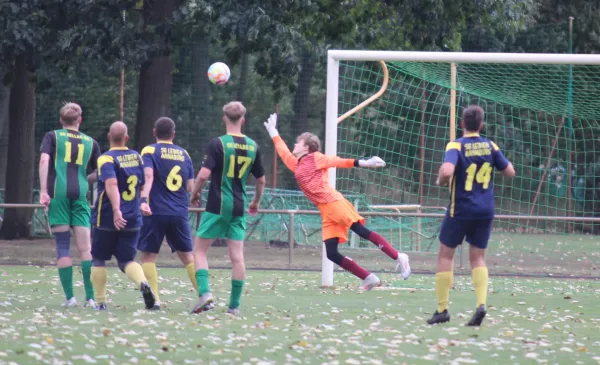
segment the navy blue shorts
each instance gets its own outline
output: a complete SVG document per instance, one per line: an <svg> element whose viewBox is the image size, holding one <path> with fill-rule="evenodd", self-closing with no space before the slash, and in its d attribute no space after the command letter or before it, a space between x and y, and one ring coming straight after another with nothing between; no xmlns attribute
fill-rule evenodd
<svg viewBox="0 0 600 365"><path fill-rule="evenodd" d="M134 261L137 253L137 246L140 233L140 229L122 231L101 229L96 227L93 234L91 254L93 258L106 261L110 260L114 255L118 262L127 263L125 262Z"/></svg>
<svg viewBox="0 0 600 365"><path fill-rule="evenodd" d="M182 252L191 252L193 248L189 218L188 217L151 215L153 216L143 216L143 225L138 248L139 251L158 254L164 238L166 236L168 244L173 252L177 251Z"/></svg>
<svg viewBox="0 0 600 365"><path fill-rule="evenodd" d="M441 243L450 248L455 248L461 244L465 238L468 243L476 247L483 249L487 248L492 228L493 218L467 220L445 217L441 226L439 238Z"/></svg>

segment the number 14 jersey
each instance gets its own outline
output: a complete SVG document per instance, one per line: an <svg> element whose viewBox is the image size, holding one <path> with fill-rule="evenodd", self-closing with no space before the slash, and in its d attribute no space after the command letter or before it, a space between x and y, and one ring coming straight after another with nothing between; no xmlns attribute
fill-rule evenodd
<svg viewBox="0 0 600 365"><path fill-rule="evenodd" d="M259 149L255 141L244 135L232 134L227 134L210 140L202 166L211 170L211 179L206 207L206 211L225 216L244 216L247 204L246 191L245 187L247 178L251 172L257 178L263 177L265 173Z"/></svg>
<svg viewBox="0 0 600 365"><path fill-rule="evenodd" d="M494 195L492 174L494 168L500 171L504 170L509 163L495 143L481 136L477 133L465 134L453 142L449 142L446 147L444 161L455 165L455 170L451 185L451 197L446 216L459 219L481 219L494 217Z"/></svg>
<svg viewBox="0 0 600 365"><path fill-rule="evenodd" d="M154 215L188 217L189 197L187 190L187 182L194 178L194 170L192 161L186 150L168 141L158 141L158 143L147 146L143 149L141 153L144 164L144 168L152 168L154 178L149 198L149 205Z"/></svg>

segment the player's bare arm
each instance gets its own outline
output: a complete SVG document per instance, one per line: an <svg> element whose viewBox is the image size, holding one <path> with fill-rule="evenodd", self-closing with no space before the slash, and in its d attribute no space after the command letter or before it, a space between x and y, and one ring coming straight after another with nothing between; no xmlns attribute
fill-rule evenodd
<svg viewBox="0 0 600 365"><path fill-rule="evenodd" d="M40 203L48 207L50 201L50 197L48 193L47 187L47 183L49 168L50 155L46 153L42 153L40 159L39 168L40 190Z"/></svg>
<svg viewBox="0 0 600 365"><path fill-rule="evenodd" d="M97 171L94 171L87 176L87 180L89 184L94 184L97 180Z"/></svg>
<svg viewBox="0 0 600 365"><path fill-rule="evenodd" d="M252 214L256 213L259 207L263 194L266 184L266 180L265 175L261 177L256 179L255 190L255 195L253 199L248 206L248 212Z"/></svg>
<svg viewBox="0 0 600 365"><path fill-rule="evenodd" d="M186 185L186 191L189 193L191 193L193 189L195 181L194 179L189 179L191 180L187 180Z"/></svg>
<svg viewBox="0 0 600 365"><path fill-rule="evenodd" d="M113 222L116 229L120 230L126 227L127 221L123 217L120 208L120 197L117 180L116 178L109 178L105 180L105 190L111 204L113 212Z"/></svg>
<svg viewBox="0 0 600 365"><path fill-rule="evenodd" d="M198 206L200 202L201 198L201 193L209 178L212 172L208 168L202 167L197 176L193 187L191 195L190 202L192 206Z"/></svg>
<svg viewBox="0 0 600 365"><path fill-rule="evenodd" d="M504 177L511 178L515 177L516 176L516 172L512 163L509 163L507 167L503 170L500 172L502 173Z"/></svg>
<svg viewBox="0 0 600 365"><path fill-rule="evenodd" d="M140 202L141 200L140 209L144 216L148 216L152 215L151 209L148 203L148 199L151 191L154 177L154 172L153 168L145 167L144 170L145 183L140 193Z"/></svg>
<svg viewBox="0 0 600 365"><path fill-rule="evenodd" d="M451 179L454 174L455 170L455 165L451 163L447 162L444 162L440 168L438 178L436 182L436 185L441 186L446 186L449 184Z"/></svg>

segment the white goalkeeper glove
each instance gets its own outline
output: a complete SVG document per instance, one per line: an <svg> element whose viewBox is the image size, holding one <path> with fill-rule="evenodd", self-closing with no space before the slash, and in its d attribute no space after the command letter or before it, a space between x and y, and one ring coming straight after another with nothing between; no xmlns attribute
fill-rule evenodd
<svg viewBox="0 0 600 365"><path fill-rule="evenodd" d="M385 167L386 163L380 158L376 156L374 156L366 160L358 160L358 164L360 167L373 168Z"/></svg>
<svg viewBox="0 0 600 365"><path fill-rule="evenodd" d="M277 124L277 113L276 115L275 113L270 115L270 116L266 122L264 122L264 125L271 138L274 138L275 136L279 136L279 134L276 128Z"/></svg>

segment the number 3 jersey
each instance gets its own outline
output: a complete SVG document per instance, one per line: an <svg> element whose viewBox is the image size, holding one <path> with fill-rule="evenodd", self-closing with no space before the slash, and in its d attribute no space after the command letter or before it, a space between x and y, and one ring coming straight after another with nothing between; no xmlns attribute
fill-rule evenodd
<svg viewBox="0 0 600 365"><path fill-rule="evenodd" d="M245 186L248 175L251 173L257 178L264 176L264 169L259 148L255 141L244 135L232 134L227 134L210 140L202 166L211 170L211 179L206 207L206 212L227 216L244 216L247 203Z"/></svg>
<svg viewBox="0 0 600 365"><path fill-rule="evenodd" d="M106 181L112 178L116 178L120 197L120 210L124 219L127 221L125 229L139 228L142 224L142 218L140 208L140 191L145 182L142 159L138 153L125 147L112 148L98 158L98 177L97 190L98 196L92 214L92 224L96 227L107 229L115 229L113 221L113 213L112 206L106 191Z"/></svg>
<svg viewBox="0 0 600 365"><path fill-rule="evenodd" d="M187 182L194 178L194 171L192 162L186 150L167 141L158 141L158 143L147 146L143 149L141 153L145 168L152 168L154 178L149 198L149 205L154 215L188 217L189 197L187 190Z"/></svg>
<svg viewBox="0 0 600 365"><path fill-rule="evenodd" d="M494 168L500 171L504 170L509 163L495 143L475 133L464 135L453 142L449 142L446 147L444 161L455 165L455 170L451 185L451 192L450 203L447 210L447 216L459 219L482 219L494 217L494 197L492 173Z"/></svg>
<svg viewBox="0 0 600 365"><path fill-rule="evenodd" d="M87 178L88 167L90 172L96 169L97 160L100 155L100 149L98 144L90 137L76 130L63 129L48 132L43 139L41 149L41 153L47 153L50 157L47 186L49 195L53 198L66 198L74 200L85 200L89 188Z"/></svg>

